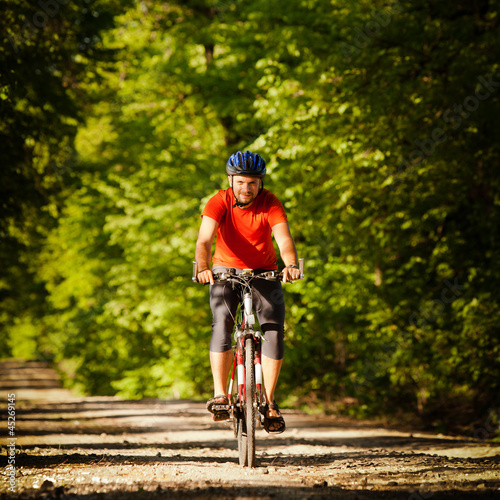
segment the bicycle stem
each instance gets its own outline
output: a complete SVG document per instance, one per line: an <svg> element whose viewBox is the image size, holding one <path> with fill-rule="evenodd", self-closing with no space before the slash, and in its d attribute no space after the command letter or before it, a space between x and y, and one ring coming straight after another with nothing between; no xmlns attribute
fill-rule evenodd
<svg viewBox="0 0 500 500"><path fill-rule="evenodd" d="M245 324L251 327L255 324L255 318L253 313L252 310L253 303L252 298L252 294L248 292L244 294L243 305L244 305L245 323Z"/></svg>

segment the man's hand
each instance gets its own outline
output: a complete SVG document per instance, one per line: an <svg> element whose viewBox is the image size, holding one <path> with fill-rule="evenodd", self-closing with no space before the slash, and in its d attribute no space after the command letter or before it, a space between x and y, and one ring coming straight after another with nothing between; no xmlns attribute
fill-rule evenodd
<svg viewBox="0 0 500 500"><path fill-rule="evenodd" d="M212 271L209 268L197 273L197 278L199 282L204 284L209 283L213 285L214 283L214 279Z"/></svg>
<svg viewBox="0 0 500 500"><path fill-rule="evenodd" d="M283 276L282 280L283 282L299 280L300 278L300 271L298 268L292 267L285 267L282 272Z"/></svg>

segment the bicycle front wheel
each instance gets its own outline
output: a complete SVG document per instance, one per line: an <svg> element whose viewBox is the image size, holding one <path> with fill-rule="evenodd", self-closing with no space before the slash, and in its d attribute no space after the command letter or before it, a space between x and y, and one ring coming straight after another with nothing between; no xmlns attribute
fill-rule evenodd
<svg viewBox="0 0 500 500"><path fill-rule="evenodd" d="M255 371L254 366L255 349L254 337L248 337L245 341L245 383L246 397L245 414L247 437L247 445L248 467L255 467L255 438L256 416L257 407L256 400Z"/></svg>
<svg viewBox="0 0 500 500"><path fill-rule="evenodd" d="M236 434L238 441L239 463L242 466L248 466L248 450L247 445L248 441L245 426L245 420L239 416L235 421L236 429Z"/></svg>
<svg viewBox="0 0 500 500"><path fill-rule="evenodd" d="M238 446L239 464L242 466L248 466L247 442L246 423L245 414L242 410L239 396L234 406L233 415L233 427L235 436L238 442Z"/></svg>

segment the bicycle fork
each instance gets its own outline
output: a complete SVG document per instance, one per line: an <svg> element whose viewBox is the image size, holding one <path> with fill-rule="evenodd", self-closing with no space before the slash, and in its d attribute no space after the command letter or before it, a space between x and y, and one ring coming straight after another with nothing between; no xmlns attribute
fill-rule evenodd
<svg viewBox="0 0 500 500"><path fill-rule="evenodd" d="M237 392L240 402L246 401L245 376L245 341L246 337L243 330L238 329L235 335L237 348L233 365L229 389L228 393L231 395L234 382L235 372L237 376ZM246 334L252 336L255 344L255 354L254 361L255 379L256 387L258 394L259 401L263 401L263 379L261 357L261 333L257 331Z"/></svg>

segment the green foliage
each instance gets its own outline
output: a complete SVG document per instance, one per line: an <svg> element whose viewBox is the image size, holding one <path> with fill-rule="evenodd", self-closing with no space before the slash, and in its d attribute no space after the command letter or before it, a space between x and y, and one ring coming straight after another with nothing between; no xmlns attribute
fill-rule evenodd
<svg viewBox="0 0 500 500"><path fill-rule="evenodd" d="M306 258L307 281L287 287L287 349L278 396L311 404L334 406L356 414L414 412L426 425L453 428L486 418L498 405L499 353L499 146L495 136L500 115L498 7L482 2L472 7L445 1L389 2L255 1L227 3L213 0L161 3L148 0L127 5L101 0L82 7L68 4L20 44L23 18L30 11L24 3L5 2L0 98L6 117L2 124L2 164L8 165L2 185L0 319L10 341L0 340L1 353L11 355L18 338L26 349L70 366L74 382L88 392L137 398L205 396L212 389L207 353L211 322L207 290L189 283L200 212L208 197L225 184L225 159L237 149L256 149L267 159L270 174L265 183L285 204L300 255Z"/></svg>
<svg viewBox="0 0 500 500"><path fill-rule="evenodd" d="M12 355L12 345L16 353L24 342L22 332L32 332L30 325L37 324L38 336L43 337L45 333L43 318L47 311L45 283L39 277L39 254L49 232L57 225L64 198L73 182L76 165L76 154L73 144L78 125L82 123L85 108L91 101L87 86L99 77L88 68L109 60L110 49L103 47L99 34L112 25L112 15L117 12L118 3L97 0L87 1L84 7L74 3L40 2L43 6L34 2L5 0L1 4L2 15L0 19L0 107L2 115L0 126L0 163L2 167L0 182L0 299L1 306L0 323L2 330L11 331L9 343L2 339L0 346L2 355ZM36 342L41 346L41 339L37 337Z"/></svg>

